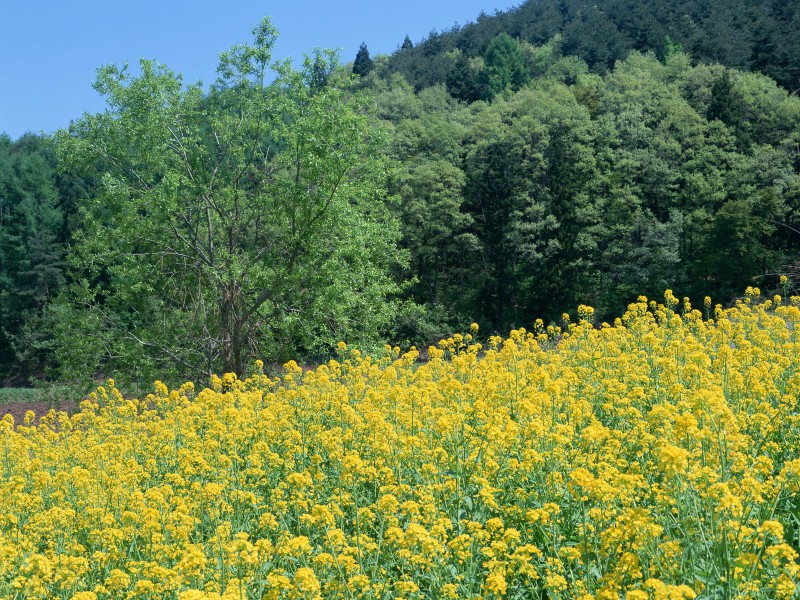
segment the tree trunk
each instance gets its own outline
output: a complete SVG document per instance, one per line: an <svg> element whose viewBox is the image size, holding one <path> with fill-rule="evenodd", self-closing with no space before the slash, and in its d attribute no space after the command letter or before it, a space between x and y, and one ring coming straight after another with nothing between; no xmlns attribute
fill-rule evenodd
<svg viewBox="0 0 800 600"><path fill-rule="evenodd" d="M243 347L241 315L239 308L239 292L237 284L233 283L223 287L222 293L221 328L223 369L225 373L232 372L239 376L244 375L243 362Z"/></svg>

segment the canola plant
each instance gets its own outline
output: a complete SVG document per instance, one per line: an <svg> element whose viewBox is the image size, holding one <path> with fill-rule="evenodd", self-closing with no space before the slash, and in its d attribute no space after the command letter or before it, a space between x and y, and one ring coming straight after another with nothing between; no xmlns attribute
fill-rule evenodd
<svg viewBox="0 0 800 600"><path fill-rule="evenodd" d="M388 348L384 357L369 358L340 344L339 358L308 372L289 362L284 377L271 379L260 371L241 380L229 373L197 393L191 383L171 391L157 381L154 393L140 400L124 398L109 379L71 416L53 411L39 421L0 420L0 598L58 598L78 600L128 598L319 600L323 598L533 598L566 599L795 598L799 595L800 463L800 298L767 300L750 288L746 298L726 311L707 300L701 311L667 293L661 305L641 297L615 324L592 325L592 308L580 307L578 322L511 332L507 339L492 338L483 347L469 334L448 339L420 354Z"/></svg>

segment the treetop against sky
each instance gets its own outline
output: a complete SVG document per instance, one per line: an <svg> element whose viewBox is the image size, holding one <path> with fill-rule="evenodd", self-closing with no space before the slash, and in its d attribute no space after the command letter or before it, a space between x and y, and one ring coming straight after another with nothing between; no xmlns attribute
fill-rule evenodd
<svg viewBox="0 0 800 600"><path fill-rule="evenodd" d="M341 61L352 61L363 41L373 55L395 51L407 34L416 43L434 29L442 30L475 20L482 11L506 10L518 3L505 0L452 0L391 2L299 0L291 3L232 0L223 4L209 0L143 1L123 4L89 0L67 3L38 0L10 0L0 3L0 20L4 31L0 43L0 130L15 138L28 131L51 133L86 112L101 112L104 101L92 88L98 66L108 64L137 63L141 57L155 59L184 75L186 82L214 82L218 53L248 38L249 30L264 16L270 16L279 33L274 58L298 58L317 47L341 49Z"/></svg>

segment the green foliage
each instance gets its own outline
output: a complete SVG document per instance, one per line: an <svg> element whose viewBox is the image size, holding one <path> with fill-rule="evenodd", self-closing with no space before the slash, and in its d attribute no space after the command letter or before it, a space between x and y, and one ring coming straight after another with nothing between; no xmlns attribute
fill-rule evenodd
<svg viewBox="0 0 800 600"><path fill-rule="evenodd" d="M617 315L636 297L674 289L699 301L705 294L724 304L752 284L765 288L800 262L800 99L785 89L798 75L790 58L799 46L775 29L776 18L794 24L797 13L778 2L757 5L739 0L707 11L695 0L675 4L541 0L446 31L372 60L363 44L349 77L332 54L318 51L298 71L269 57L276 33L267 21L255 29L255 41L222 54L217 83L208 91L189 84L158 63L143 61L136 76L126 68L102 68L96 87L109 101L106 113L84 117L58 136L58 160L42 138L0 139L0 378L70 378L115 370L132 380L202 378L212 371L242 371L250 358L324 357L340 338L370 349L382 342L425 345L478 321L484 333L504 333L512 326L529 326L534 319L559 320L564 307L592 304L601 320ZM704 62L715 61L774 72L784 87L763 75Z"/></svg>
<svg viewBox="0 0 800 600"><path fill-rule="evenodd" d="M32 377L40 375L50 347L48 336L37 326L45 304L60 291L65 282L64 245L67 237L66 218L55 170L55 159L49 140L29 134L12 143L8 136L0 136L0 324L0 378L26 382Z"/></svg>
<svg viewBox="0 0 800 600"><path fill-rule="evenodd" d="M739 69L751 69L769 76L790 92L800 90L800 37L794 34L800 27L800 12L795 1L773 0L758 3L745 0L696 0L633 2L626 0L527 0L515 8L490 15L482 14L476 22L442 32L432 32L427 39L413 47L394 54L390 61L390 73L401 73L416 90L446 82L451 65L445 57L458 48L469 60L483 55L496 37L501 34L541 47L557 36L564 55L579 58L594 72L603 74L613 69L617 61L624 60L631 51L654 52L666 60L671 54L684 52L701 63L718 63Z"/></svg>
<svg viewBox="0 0 800 600"><path fill-rule="evenodd" d="M664 41L664 61L665 63L669 61L672 56L678 55L683 53L683 48L681 44L675 41L667 34Z"/></svg>
<svg viewBox="0 0 800 600"><path fill-rule="evenodd" d="M575 57L563 56L561 39L555 38L543 46L519 45L527 69L537 77L517 93L509 91L488 103L448 103L439 86L414 93L412 87L396 75L387 86L374 85L380 119L391 126L395 155L404 166L396 191L402 199L401 215L404 243L411 256L411 298L429 308L425 318L406 320L407 329L418 325L421 339L438 319L441 328L462 329L469 319L480 321L484 331L506 331L510 326L528 324L536 316L559 319L558 306L594 305L602 319L619 313L640 294L654 296L671 287L699 299L707 294L724 301L797 261L800 239L797 231L800 182L796 158L799 101L763 76L702 65L694 66L676 47L660 61L652 54L634 53L604 77L589 73L587 65ZM458 50L450 56L463 64L467 57ZM729 100L721 96L720 82L726 86ZM454 96L454 81L448 81L448 92Z"/></svg>
<svg viewBox="0 0 800 600"><path fill-rule="evenodd" d="M530 76L519 48L519 44L506 33L501 33L491 42L484 56L484 66L479 77L483 88L483 96L489 100L506 90L518 91L530 80Z"/></svg>
<svg viewBox="0 0 800 600"><path fill-rule="evenodd" d="M469 209L476 217L487 263L482 284L482 303L493 327L500 329L524 322L528 315L543 312L555 302L573 304L581 289L586 253L595 247L590 230L596 217L586 190L596 168L591 146L593 129L588 111L577 103L567 88L561 84L542 82L542 84L486 107L470 135L474 145L466 157Z"/></svg>
<svg viewBox="0 0 800 600"><path fill-rule="evenodd" d="M12 403L25 403L44 402L50 405L52 408L59 409L63 403L68 402L74 406L74 398L82 396L83 390L68 386L60 385L44 385L46 386L19 388L0 388L0 408L3 404Z"/></svg>
<svg viewBox="0 0 800 600"><path fill-rule="evenodd" d="M397 79L375 99L377 117L390 127L393 153L400 165L391 182L392 190L400 200L398 213L402 226L402 246L410 253L409 269L402 275L411 281L408 291L411 299L423 308L419 310L408 307L398 321L399 340L408 339L418 343L434 341L452 329L468 327L473 309L470 273L480 258L478 241L474 234L472 217L463 209L466 179L461 166L461 153L471 116L466 108L453 100L442 87L430 88L416 96L403 79Z"/></svg>
<svg viewBox="0 0 800 600"><path fill-rule="evenodd" d="M353 74L363 77L367 76L373 68L373 62L370 57L366 44L362 42L355 58L352 69Z"/></svg>
<svg viewBox="0 0 800 600"><path fill-rule="evenodd" d="M481 78L483 66L483 59L473 60L470 59L460 51L456 50L453 54L453 64L448 73L445 81L448 92L455 98L468 102L473 102L480 99L484 94Z"/></svg>
<svg viewBox="0 0 800 600"><path fill-rule="evenodd" d="M69 169L98 171L101 183L97 194L82 204L82 228L70 257L79 277L67 297L53 305L50 315L56 334L61 376L120 370L135 379L201 377L220 370L242 373L251 359L282 361L302 353L325 353L342 338L365 344L377 339L393 312L389 296L397 289L388 276L388 267L397 261L395 223L385 207L384 179L387 167L380 150L381 141L358 114L358 99L344 95L349 81L336 67L336 56L326 52L307 59L302 71L294 71L288 62L271 65L271 49L277 34L267 19L254 29L254 44L237 46L221 55L217 82L207 94L197 85L184 85L179 75L152 61L141 61L139 75L132 75L126 67L101 68L95 88L107 98L107 112L86 116L58 136L59 155ZM321 86L319 72L327 73Z"/></svg>

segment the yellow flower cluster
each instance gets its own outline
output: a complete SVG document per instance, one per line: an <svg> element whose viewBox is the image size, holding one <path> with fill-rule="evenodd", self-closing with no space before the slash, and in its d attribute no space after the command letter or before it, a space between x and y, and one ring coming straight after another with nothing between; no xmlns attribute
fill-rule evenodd
<svg viewBox="0 0 800 600"><path fill-rule="evenodd" d="M325 598L538 598L561 599L798 598L798 520L800 516L800 299L762 301L754 289L728 311L705 301L703 314L668 292L662 305L640 297L616 323L592 326L593 310L582 306L577 323L515 331L483 348L467 333L428 349L428 361L390 347L382 359L367 358L341 344L341 357L306 373L291 362L280 379L258 374L242 381L228 373L197 394L190 383L171 391L157 382L154 393L140 400L125 399L111 381L83 402L76 415L52 412L35 425L0 420L0 598L110 599L129 598L318 600Z"/></svg>

